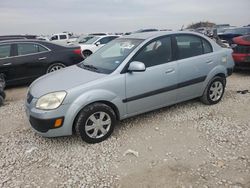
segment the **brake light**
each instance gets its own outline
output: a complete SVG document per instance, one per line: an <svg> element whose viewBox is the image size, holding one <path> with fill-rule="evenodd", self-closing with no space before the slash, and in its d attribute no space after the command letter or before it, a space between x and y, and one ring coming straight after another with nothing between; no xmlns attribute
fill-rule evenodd
<svg viewBox="0 0 250 188"><path fill-rule="evenodd" d="M72 51L75 52L73 53L81 56L82 56L82 54L81 49L76 49Z"/></svg>

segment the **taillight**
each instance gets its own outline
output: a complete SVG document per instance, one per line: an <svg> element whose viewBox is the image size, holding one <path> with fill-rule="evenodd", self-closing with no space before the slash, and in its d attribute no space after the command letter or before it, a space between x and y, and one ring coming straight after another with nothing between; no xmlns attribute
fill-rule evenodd
<svg viewBox="0 0 250 188"><path fill-rule="evenodd" d="M75 52L73 53L81 56L82 56L82 54L81 49L76 49L72 51Z"/></svg>

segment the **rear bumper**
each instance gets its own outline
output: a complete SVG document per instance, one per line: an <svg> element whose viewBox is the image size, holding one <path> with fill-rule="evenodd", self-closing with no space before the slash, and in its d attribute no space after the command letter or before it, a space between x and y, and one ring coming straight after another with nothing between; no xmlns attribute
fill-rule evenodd
<svg viewBox="0 0 250 188"><path fill-rule="evenodd" d="M240 64L241 63L249 63L250 65L250 54L243 54L237 53L233 53L233 58L235 62L236 63Z"/></svg>

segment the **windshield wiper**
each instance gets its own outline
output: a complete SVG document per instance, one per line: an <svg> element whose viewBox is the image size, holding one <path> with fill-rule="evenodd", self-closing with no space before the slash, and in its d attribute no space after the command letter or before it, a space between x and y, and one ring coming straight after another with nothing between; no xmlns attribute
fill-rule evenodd
<svg viewBox="0 0 250 188"><path fill-rule="evenodd" d="M99 72L97 67L96 67L92 65L87 65L83 64L83 67L90 70L95 70L93 71Z"/></svg>

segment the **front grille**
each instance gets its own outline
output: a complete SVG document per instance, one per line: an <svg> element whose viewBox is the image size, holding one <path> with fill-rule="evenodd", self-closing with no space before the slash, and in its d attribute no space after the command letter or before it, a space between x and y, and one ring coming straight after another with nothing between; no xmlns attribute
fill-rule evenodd
<svg viewBox="0 0 250 188"><path fill-rule="evenodd" d="M33 97L29 92L27 95L27 102L30 104L33 99Z"/></svg>

